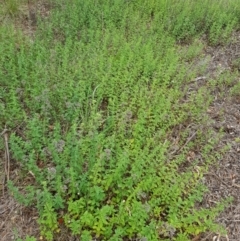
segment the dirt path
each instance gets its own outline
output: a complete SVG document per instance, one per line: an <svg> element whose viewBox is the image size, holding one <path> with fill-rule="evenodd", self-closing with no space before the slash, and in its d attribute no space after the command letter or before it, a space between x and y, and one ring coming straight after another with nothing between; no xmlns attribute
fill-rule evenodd
<svg viewBox="0 0 240 241"><path fill-rule="evenodd" d="M205 207L212 207L217 202L224 198L233 197L233 203L218 217L217 222L221 224L227 228L228 234L225 238L212 233L208 233L193 240L195 241L199 240L204 241L240 241L240 94L231 97L230 92L231 86L226 85L216 86L213 94L215 98L208 112L209 115L212 120L211 126L217 133L221 130L223 130L224 134L218 146L219 150L228 144L229 149L223 157L219 161L216 166L212 167L204 178L205 183L209 189L209 193L206 195L202 204ZM203 81L211 81L211 78L220 79L225 70L237 71L235 64L236 60L240 58L240 33L235 33L230 44L222 47L214 47L216 48L207 47L205 51L205 58L210 59L206 73L207 78ZM235 78L234 82L240 82L240 77L239 70Z"/></svg>

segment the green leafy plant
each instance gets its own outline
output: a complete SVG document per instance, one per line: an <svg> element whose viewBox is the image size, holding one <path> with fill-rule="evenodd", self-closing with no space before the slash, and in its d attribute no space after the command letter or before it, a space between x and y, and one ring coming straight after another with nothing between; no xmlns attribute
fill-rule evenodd
<svg viewBox="0 0 240 241"><path fill-rule="evenodd" d="M190 71L188 63L200 55L204 45L197 40L191 41L204 33L212 44L222 43L221 35L226 41L239 22L239 5L233 0L226 7L224 2L210 1L159 1L90 1L75 0L68 2L59 1L48 20L40 21L33 40L25 40L22 35L12 34L12 30L2 27L0 33L1 42L0 46L1 54L0 75L2 79L0 94L1 125L7 125L11 133L9 141L11 155L21 169L20 180L31 177L32 183L20 189L14 181L9 182L9 188L17 200L25 205L34 205L38 208L41 233L47 240L54 240L55 235L60 232L63 225L74 235L84 240L120 240L127 239L150 240L189 240L193 236L208 231L224 233L224 229L214 221L217 215L229 202L224 200L211 209L198 208L196 204L201 201L207 189L201 184L201 178L218 155L211 152L218 139L212 141L212 132L203 130L208 122L205 113L212 100L211 93L214 84L203 86L190 91L185 87L196 74L195 70ZM190 160L188 155L196 149L201 151L205 162L200 164L197 158ZM221 84L232 84L227 82L222 80ZM176 45L185 42L184 46Z"/></svg>
<svg viewBox="0 0 240 241"><path fill-rule="evenodd" d="M37 239L33 237L28 236L24 239L19 239L19 238L15 241L36 241Z"/></svg>

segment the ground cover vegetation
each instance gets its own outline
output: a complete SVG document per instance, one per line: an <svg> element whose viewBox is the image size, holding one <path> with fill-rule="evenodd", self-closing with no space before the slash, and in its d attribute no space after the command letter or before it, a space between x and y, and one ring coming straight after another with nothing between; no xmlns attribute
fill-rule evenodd
<svg viewBox="0 0 240 241"><path fill-rule="evenodd" d="M218 138L213 138L211 130L207 128L208 119L205 114L212 100L211 89L215 85L219 85L216 81L189 92L187 86L204 71L206 66L196 69L192 63L204 47L200 40L203 36L210 45L224 44L228 40L233 30L239 29L240 7L237 0L226 1L204 0L146 0L118 0L114 1L102 0L88 0L54 1L54 6L48 19L37 18L37 26L33 38L25 35L11 24L12 19L21 14L21 6L27 2L10 0L3 3L0 33L0 127L9 129L9 147L12 161L20 166L19 179L8 181L8 187L18 201L26 205L36 205L39 213L39 222L42 237L47 240L52 240L61 230L61 225L65 225L71 234L83 241L98 240L165 240L186 241L203 232L209 231L224 234L225 230L213 220L230 200L224 200L211 209L197 207L207 189L200 180L208 168L221 154L213 151ZM189 159L189 153L197 149L201 154L201 159L197 158ZM231 81L230 74L226 72L222 81ZM18 186L28 177L28 185ZM34 240L39 237L27 237L26 240ZM180 129L179 135L174 134L175 129ZM233 89L233 93L238 93L238 86Z"/></svg>

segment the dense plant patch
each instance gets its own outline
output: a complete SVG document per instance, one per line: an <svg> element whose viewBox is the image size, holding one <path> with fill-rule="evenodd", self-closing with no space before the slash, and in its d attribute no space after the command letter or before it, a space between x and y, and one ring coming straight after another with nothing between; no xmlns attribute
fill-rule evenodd
<svg viewBox="0 0 240 241"><path fill-rule="evenodd" d="M200 202L206 190L201 181L202 175L217 156L212 150L217 140L212 140L211 131L203 127L208 122L204 114L211 101L210 89L203 86L188 96L187 101L183 101L185 94L185 86L196 77L196 72L190 69L190 62L198 53L194 39L205 34L210 44L220 44L227 40L233 30L239 27L240 8L236 1L212 1L139 0L93 1L73 0L65 2L59 1L49 18L44 21L39 20L34 40L30 40L18 32L2 24L0 31L0 86L0 124L7 127L11 132L9 144L12 157L21 168L20 179L31 178L30 184L19 188L14 181L9 181L9 187L17 199L24 204L37 206L42 234L47 240L53 240L54 234L61 231L59 219L67 226L72 234L80 237L82 241L99 240L167 240L186 241L195 235L210 230L216 232L224 232L223 228L213 221L229 200L218 203L214 209L199 209L196 204ZM196 149L201 150L203 162L197 159L189 161L188 154ZM191 45L183 55L179 50L178 43ZM174 136L174 130L178 127L182 130L178 136ZM190 131L194 130L194 139Z"/></svg>

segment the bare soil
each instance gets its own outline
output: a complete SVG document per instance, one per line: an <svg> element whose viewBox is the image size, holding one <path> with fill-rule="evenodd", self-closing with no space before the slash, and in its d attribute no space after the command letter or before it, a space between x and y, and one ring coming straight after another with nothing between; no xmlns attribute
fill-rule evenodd
<svg viewBox="0 0 240 241"><path fill-rule="evenodd" d="M226 237L221 237L216 234L210 233L204 235L194 240L211 241L217 240L218 241L240 241L240 144L239 140L240 136L240 95L231 96L230 92L231 86L226 85L220 89L216 87L214 93L214 100L208 113L212 120L212 128L217 132L219 132L221 128L224 132L224 136L222 137L218 147L220 149L227 145L229 146L229 149L216 165L211 168L204 178L205 183L209 189L208 195L206 195L202 204L205 207L209 207L214 206L215 203L227 197L233 197L233 201L229 207L225 209L217 219L217 222L226 227L228 233ZM211 60L207 69L207 74L212 77L218 79L224 71L228 70L237 72L235 83L240 82L239 66L235 66L236 60L240 58L240 32L234 33L234 34L230 43L224 46L214 47L208 47L205 51L205 55L210 55Z"/></svg>

